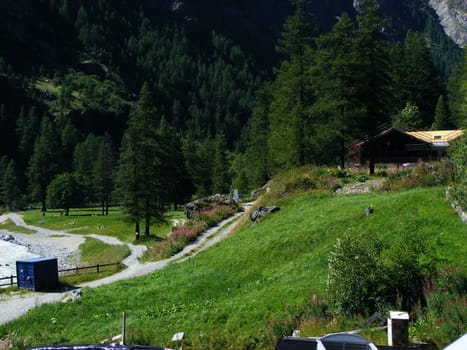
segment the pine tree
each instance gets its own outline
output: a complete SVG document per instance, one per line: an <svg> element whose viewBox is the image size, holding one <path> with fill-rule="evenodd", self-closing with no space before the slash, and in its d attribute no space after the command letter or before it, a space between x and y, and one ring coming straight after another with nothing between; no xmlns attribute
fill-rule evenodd
<svg viewBox="0 0 467 350"><path fill-rule="evenodd" d="M75 147L82 138L80 131L74 126L71 120L67 118L65 125L61 132L61 140L63 156L65 160L69 160L73 159L73 154ZM71 161L68 165L68 169L72 166Z"/></svg>
<svg viewBox="0 0 467 350"><path fill-rule="evenodd" d="M317 116L317 122L321 125L315 138L319 141L314 143L313 152L317 161L327 163L334 159L328 150L338 150L340 166L344 167L345 155L346 150L345 145L355 133L354 121L361 112L361 105L357 99L357 87L355 83L355 75L358 68L358 53L355 49L354 26L349 16L345 13L340 16L331 33L321 36L318 41L318 48L316 54L316 60L312 68L313 78L316 94L316 102L312 105L311 113Z"/></svg>
<svg viewBox="0 0 467 350"><path fill-rule="evenodd" d="M227 143L224 135L222 134L217 135L215 140L213 172L212 177L212 182L213 192L223 194L229 193L231 183L229 174L229 170L230 166L227 155Z"/></svg>
<svg viewBox="0 0 467 350"><path fill-rule="evenodd" d="M356 33L356 49L359 54L358 68L355 73L355 77L357 84L357 99L362 108L360 116L356 121L356 126L361 131L361 136L370 139L377 134L379 127L390 120L390 116L392 104L390 72L390 65L388 61L388 45L387 41L383 35L382 30L386 24L381 16L378 4L376 0L362 0L360 4L359 12L357 16L358 25L358 29ZM374 151L370 144L369 150L370 166L370 174L374 174L375 158Z"/></svg>
<svg viewBox="0 0 467 350"><path fill-rule="evenodd" d="M93 187L96 192L96 197L100 202L102 210L102 215L108 215L111 196L113 190L114 176L113 177L115 162L114 152L110 135L107 133L100 139L98 150L93 168Z"/></svg>
<svg viewBox="0 0 467 350"><path fill-rule="evenodd" d="M311 125L305 109L311 105L313 95L311 90L309 68L311 64L311 54L316 28L313 17L305 10L305 1L301 0L293 0L294 14L286 19L277 50L284 55L285 59L277 72L277 76L272 88L272 99L269 116L269 124L268 145L273 167L283 168L289 166L304 164L307 146L305 136L310 134Z"/></svg>
<svg viewBox="0 0 467 350"><path fill-rule="evenodd" d="M153 103L149 85L145 83L141 89L138 100L131 113L127 129L124 135L120 157L117 184L124 209L131 221L135 223L135 234L139 239L139 221L144 219L146 236L150 236L150 229L151 219L160 219L162 213L160 205L161 193L161 181L158 169L160 165L157 131L158 120L156 108Z"/></svg>
<svg viewBox="0 0 467 350"><path fill-rule="evenodd" d="M447 86L449 110L452 116L452 121L456 128L463 128L467 127L467 108L466 104L467 94L467 89L466 85L467 77L467 49L464 49L464 58L453 70L449 78Z"/></svg>
<svg viewBox="0 0 467 350"><path fill-rule="evenodd" d="M36 107L30 107L29 113L25 114L24 108L21 108L21 111L17 120L17 126L16 130L18 135L19 145L18 144L19 153L21 161L21 166L25 167L31 156L34 148L34 141L38 135L40 123L39 117L37 116L37 112Z"/></svg>
<svg viewBox="0 0 467 350"><path fill-rule="evenodd" d="M183 139L182 148L188 172L191 179L192 179L195 190L195 195L198 197L204 197L212 194L213 160L213 149L215 148L213 140L210 138L206 138L202 141L196 141L189 135Z"/></svg>
<svg viewBox="0 0 467 350"><path fill-rule="evenodd" d="M450 116L446 101L443 95L440 95L437 102L435 113L434 121L431 127L432 130L446 130L450 128Z"/></svg>
<svg viewBox="0 0 467 350"><path fill-rule="evenodd" d="M173 203L176 210L178 204L188 201L193 192L193 187L192 182L187 170L182 148L180 137L169 123L162 116L158 132L160 151L160 170L162 198L162 204L169 205Z"/></svg>
<svg viewBox="0 0 467 350"><path fill-rule="evenodd" d="M97 193L94 187L93 177L93 173L99 152L99 139L94 134L90 133L85 140L77 144L73 153L73 169L83 180L86 189L83 194L86 198L86 202L94 202L100 198L96 197Z"/></svg>
<svg viewBox="0 0 467 350"><path fill-rule="evenodd" d="M0 194L2 202L8 207L10 211L14 210L21 209L22 201L22 195L19 184L19 174L18 169L14 160L10 160L4 172L2 172L3 176L0 183Z"/></svg>
<svg viewBox="0 0 467 350"><path fill-rule="evenodd" d="M417 106L419 109L422 122L422 128L428 128L432 124L437 100L442 91L428 47L425 39L418 33L409 31L404 42L402 70L401 75L401 83L397 88L399 101L408 102Z"/></svg>
<svg viewBox="0 0 467 350"><path fill-rule="evenodd" d="M27 171L32 199L40 201L42 213L46 211L46 193L47 187L56 175L60 172L62 161L61 146L54 126L46 115L42 119L39 136L36 139L32 156L29 162L29 166Z"/></svg>
<svg viewBox="0 0 467 350"><path fill-rule="evenodd" d="M252 189L257 188L264 185L269 178L271 170L270 171L268 142L269 122L269 110L272 97L267 85L265 85L258 95L258 99L255 107L253 110L252 115L248 123L248 144L245 157L245 166L247 170L248 177L248 187Z"/></svg>

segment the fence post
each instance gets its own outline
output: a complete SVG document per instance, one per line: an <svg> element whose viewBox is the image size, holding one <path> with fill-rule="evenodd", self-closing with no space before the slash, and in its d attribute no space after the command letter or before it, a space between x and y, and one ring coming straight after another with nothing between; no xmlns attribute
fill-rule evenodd
<svg viewBox="0 0 467 350"><path fill-rule="evenodd" d="M99 273L99 264L97 264L97 273Z"/></svg>
<svg viewBox="0 0 467 350"><path fill-rule="evenodd" d="M76 266L76 275L77 275L79 270L78 266Z"/></svg>
<svg viewBox="0 0 467 350"><path fill-rule="evenodd" d="M12 274L10 277L10 286L13 287L13 280L14 276Z"/></svg>

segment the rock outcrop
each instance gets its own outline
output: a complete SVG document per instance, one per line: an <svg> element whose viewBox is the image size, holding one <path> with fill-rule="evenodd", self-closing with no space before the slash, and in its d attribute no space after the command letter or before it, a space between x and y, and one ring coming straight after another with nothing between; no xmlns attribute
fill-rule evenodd
<svg viewBox="0 0 467 350"><path fill-rule="evenodd" d="M465 47L467 43L467 2L464 0L429 0L429 4L436 12L440 18L440 22L447 34L461 47Z"/></svg>

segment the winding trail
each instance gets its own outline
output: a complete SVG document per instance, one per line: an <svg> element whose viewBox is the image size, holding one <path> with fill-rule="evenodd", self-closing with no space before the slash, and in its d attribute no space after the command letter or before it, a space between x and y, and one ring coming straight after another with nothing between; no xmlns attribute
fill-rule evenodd
<svg viewBox="0 0 467 350"><path fill-rule="evenodd" d="M163 268L172 263L182 262L214 245L227 236L236 226L240 217L245 214L253 203L247 203L243 205L245 211L238 213L206 231L194 242L186 246L182 251L167 259L154 262L140 263L138 259L143 255L147 246L128 244L132 254L123 261L127 268L113 275L97 280L80 284L76 288L95 288L103 285L144 275ZM24 221L21 216L14 214L0 215L0 223L10 218L16 225L38 232L34 234L26 234L10 233L16 236L23 236L30 240L38 240L56 243L66 247L72 252L77 250L86 237L92 237L103 241L109 244L125 244L116 238L112 237L93 234L87 235L72 234L64 231L56 231L28 225ZM68 292L52 292L48 293L29 292L6 297L0 296L0 326L20 317L32 309L43 304L59 302L67 296Z"/></svg>

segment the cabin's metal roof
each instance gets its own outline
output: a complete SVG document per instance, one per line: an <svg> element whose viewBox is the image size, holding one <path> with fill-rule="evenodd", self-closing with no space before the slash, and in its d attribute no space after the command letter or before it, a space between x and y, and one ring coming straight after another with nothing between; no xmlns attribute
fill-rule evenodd
<svg viewBox="0 0 467 350"><path fill-rule="evenodd" d="M435 130L433 131L409 131L405 133L422 141L436 145L443 145L447 146L450 142L455 140L463 135L463 130Z"/></svg>

